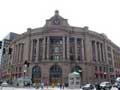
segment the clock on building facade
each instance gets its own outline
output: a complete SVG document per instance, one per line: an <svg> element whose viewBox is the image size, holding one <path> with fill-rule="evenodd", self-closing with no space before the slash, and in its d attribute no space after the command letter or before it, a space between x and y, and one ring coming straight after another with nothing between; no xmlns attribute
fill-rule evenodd
<svg viewBox="0 0 120 90"><path fill-rule="evenodd" d="M60 25L60 20L57 18L53 20L53 24L58 25Z"/></svg>

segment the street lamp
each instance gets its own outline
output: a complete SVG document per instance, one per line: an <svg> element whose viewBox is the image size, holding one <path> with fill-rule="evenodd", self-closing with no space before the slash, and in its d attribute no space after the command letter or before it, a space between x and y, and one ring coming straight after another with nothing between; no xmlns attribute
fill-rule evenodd
<svg viewBox="0 0 120 90"><path fill-rule="evenodd" d="M25 61L24 64L24 72L23 70L24 74L24 87L25 85L25 80L27 69L29 66L29 62Z"/></svg>
<svg viewBox="0 0 120 90"><path fill-rule="evenodd" d="M103 74L106 75L108 73L104 72Z"/></svg>
<svg viewBox="0 0 120 90"><path fill-rule="evenodd" d="M83 70L78 70L79 73L83 72L81 71Z"/></svg>
<svg viewBox="0 0 120 90"><path fill-rule="evenodd" d="M81 76L82 70L80 68L78 71L79 73L80 83L81 85L82 79L82 74Z"/></svg>
<svg viewBox="0 0 120 90"><path fill-rule="evenodd" d="M24 87L25 85L25 74L27 71L27 66L28 65L24 64Z"/></svg>

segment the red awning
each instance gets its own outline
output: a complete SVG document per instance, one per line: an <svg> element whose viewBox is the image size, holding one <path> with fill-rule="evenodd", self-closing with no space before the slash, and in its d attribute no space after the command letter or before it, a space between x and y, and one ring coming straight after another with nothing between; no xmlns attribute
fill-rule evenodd
<svg viewBox="0 0 120 90"><path fill-rule="evenodd" d="M98 71L95 72L96 75L100 75L101 73Z"/></svg>

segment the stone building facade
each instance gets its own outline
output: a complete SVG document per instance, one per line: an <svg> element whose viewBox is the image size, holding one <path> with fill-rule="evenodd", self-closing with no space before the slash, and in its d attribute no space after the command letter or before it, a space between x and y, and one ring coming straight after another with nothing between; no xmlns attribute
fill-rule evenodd
<svg viewBox="0 0 120 90"><path fill-rule="evenodd" d="M26 32L22 34L10 43L9 47L12 48L12 52L11 52L9 60L11 65L11 69L9 70L8 71L6 75L3 75L3 79L5 77L9 77L13 79L19 78L25 76L31 77L33 83L39 81L48 82L49 84L54 83L62 82L67 83L68 78L68 74L75 71L79 73L80 75L82 85L89 82L93 83L97 81L98 82L106 80L111 80L116 77L120 75L120 48L114 44L111 40L108 39L106 35L91 31L89 29L87 26L83 27L74 27L69 25L67 20L60 16L58 11L55 11L55 15L46 21L46 23L43 27L34 29L28 28ZM29 63L29 65L26 72L24 72L24 65L25 61Z"/></svg>

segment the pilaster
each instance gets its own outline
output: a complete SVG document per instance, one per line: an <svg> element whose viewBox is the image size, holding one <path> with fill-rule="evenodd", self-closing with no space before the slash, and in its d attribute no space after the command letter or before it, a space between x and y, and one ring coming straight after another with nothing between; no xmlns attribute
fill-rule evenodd
<svg viewBox="0 0 120 90"><path fill-rule="evenodd" d="M69 39L71 38L67 37L67 59L70 60L70 43Z"/></svg>
<svg viewBox="0 0 120 90"><path fill-rule="evenodd" d="M77 47L77 38L75 38L75 60L79 59L78 58L78 55L77 50L78 52Z"/></svg>
<svg viewBox="0 0 120 90"><path fill-rule="evenodd" d="M45 39L47 38L43 37L43 44L42 42L43 49L43 53L42 57L43 55L42 60L46 59L45 58L45 54L46 44Z"/></svg>
<svg viewBox="0 0 120 90"><path fill-rule="evenodd" d="M63 43L63 62L65 59L65 37L64 36L62 37Z"/></svg>
<svg viewBox="0 0 120 90"><path fill-rule="evenodd" d="M82 53L81 57L82 55L82 60L86 59L85 58L85 54L84 49L85 51L84 46L84 41L85 40L81 39L81 45Z"/></svg>
<svg viewBox="0 0 120 90"><path fill-rule="evenodd" d="M47 60L49 60L49 43L50 45L49 41L50 43L50 38L48 36L47 39Z"/></svg>

